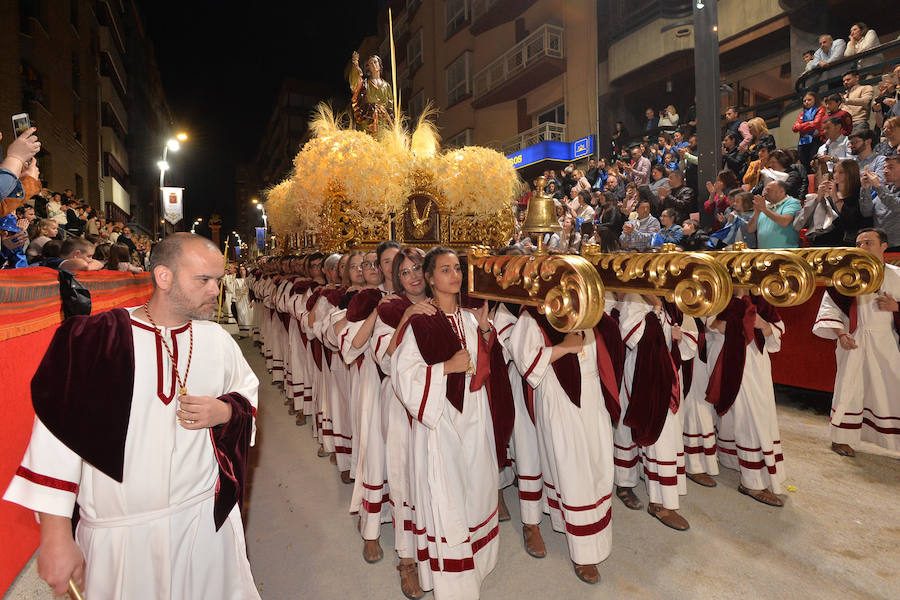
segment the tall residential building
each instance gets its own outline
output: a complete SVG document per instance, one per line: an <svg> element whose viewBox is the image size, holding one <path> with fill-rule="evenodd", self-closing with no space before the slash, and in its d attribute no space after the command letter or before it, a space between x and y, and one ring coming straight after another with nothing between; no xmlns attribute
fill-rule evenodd
<svg viewBox="0 0 900 600"><path fill-rule="evenodd" d="M519 169L553 168L594 152L598 118L597 23L597 3L592 0L393 0L380 11L378 50L390 78L390 45L387 22L387 7L392 8L398 84L405 113L415 119L430 102L438 111L437 123L446 148L473 144L490 147L508 154ZM364 44L360 49L361 66L369 54Z"/></svg>
<svg viewBox="0 0 900 600"><path fill-rule="evenodd" d="M694 44L693 13L697 0L404 0L390 0L379 13L378 37L360 44L361 65L373 51L381 56L390 79L390 45L386 10L391 7L398 83L405 112L415 118L430 101L439 111L437 122L447 147L474 143L504 151L526 179L543 168L557 168L588 154L607 156L615 123L620 120L634 136L640 133L646 108L661 109L674 104L683 124L691 118L694 102ZM790 147L797 143L791 128L801 101L794 84L803 71L802 51L818 47L818 34L828 33L846 40L850 25L861 20L877 31L883 43L897 39L900 15L879 5L837 0L824 4L803 0L717 0L722 106L736 105L744 115L763 116L781 146ZM880 75L879 67L863 76L874 82ZM897 59L897 48L890 48L884 57Z"/></svg>
<svg viewBox="0 0 900 600"><path fill-rule="evenodd" d="M47 187L58 192L69 188L110 219L130 221L152 232L156 214L145 191L153 175L144 165L155 165L155 139L171 120L148 39L144 37L135 0L10 0L0 6L0 117L5 123L13 113L29 112L43 145L37 162ZM12 137L11 125L1 125L7 145Z"/></svg>

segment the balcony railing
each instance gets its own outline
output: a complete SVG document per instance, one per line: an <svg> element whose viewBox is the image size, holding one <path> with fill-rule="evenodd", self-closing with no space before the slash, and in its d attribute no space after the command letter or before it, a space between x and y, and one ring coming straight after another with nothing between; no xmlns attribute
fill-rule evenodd
<svg viewBox="0 0 900 600"><path fill-rule="evenodd" d="M481 97L495 90L514 77L524 71L533 63L545 58L554 58L561 59L565 58L564 38L563 37L564 29L558 26L545 24L476 74L473 81L474 97L476 101Z"/></svg>
<svg viewBox="0 0 900 600"><path fill-rule="evenodd" d="M621 39L647 24L659 18L674 19L684 19L692 16L692 2L688 0L632 0L628 2L610 2L609 31L613 41Z"/></svg>
<svg viewBox="0 0 900 600"><path fill-rule="evenodd" d="M566 125L553 122L546 122L520 133L503 141L502 146L502 150L503 154L510 154L544 141L566 141Z"/></svg>

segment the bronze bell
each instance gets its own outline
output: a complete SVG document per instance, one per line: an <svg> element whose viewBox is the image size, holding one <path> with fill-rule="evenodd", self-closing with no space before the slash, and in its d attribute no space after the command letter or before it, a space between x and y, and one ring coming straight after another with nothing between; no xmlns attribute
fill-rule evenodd
<svg viewBox="0 0 900 600"><path fill-rule="evenodd" d="M538 188L535 195L529 201L526 217L521 227L525 232L538 234L535 254L546 254L543 244L543 234L558 232L562 230L556 215L554 198L545 192L546 178L542 175L538 180Z"/></svg>

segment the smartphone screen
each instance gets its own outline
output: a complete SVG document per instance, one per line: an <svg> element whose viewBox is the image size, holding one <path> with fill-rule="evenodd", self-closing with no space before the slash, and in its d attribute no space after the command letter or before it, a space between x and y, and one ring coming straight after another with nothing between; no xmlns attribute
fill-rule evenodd
<svg viewBox="0 0 900 600"><path fill-rule="evenodd" d="M22 133L31 127L30 117L28 113L21 113L19 114L13 115L12 120L15 137L19 137Z"/></svg>

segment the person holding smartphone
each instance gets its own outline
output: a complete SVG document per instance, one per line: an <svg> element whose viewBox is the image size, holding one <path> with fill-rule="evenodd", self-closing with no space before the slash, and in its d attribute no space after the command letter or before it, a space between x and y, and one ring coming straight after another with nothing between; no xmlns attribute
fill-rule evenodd
<svg viewBox="0 0 900 600"><path fill-rule="evenodd" d="M25 191L20 180L25 174L33 176L37 168L32 158L40 151L41 145L35 133L36 129L30 126L8 146L5 156L0 164L0 201L10 197L19 200L25 199ZM14 211L16 206L12 206L8 203L3 203L1 217Z"/></svg>

